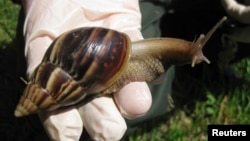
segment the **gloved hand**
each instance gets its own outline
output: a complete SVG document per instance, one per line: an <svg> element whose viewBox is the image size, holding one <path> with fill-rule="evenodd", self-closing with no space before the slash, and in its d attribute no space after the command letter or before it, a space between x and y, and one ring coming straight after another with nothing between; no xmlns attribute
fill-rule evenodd
<svg viewBox="0 0 250 141"><path fill-rule="evenodd" d="M29 77L34 69L41 61L46 50L52 41L58 36L65 31L79 27L90 26L100 26L115 29L128 34L132 41L138 40L143 38L140 32L141 24L141 17L138 0L111 0L107 1L99 0L34 0L24 0L24 5L26 17L25 21L24 30L25 39L26 43L25 48L25 53L28 65L27 74ZM123 117L134 118L144 115L149 109L151 105L151 94L145 82L134 82L125 86L119 93L114 95L114 98L110 96L98 98L83 106L54 111L50 113L40 113L39 116L51 140L68 141L74 141L79 140L83 128L86 128L93 140L119 140L123 135L127 127Z"/></svg>

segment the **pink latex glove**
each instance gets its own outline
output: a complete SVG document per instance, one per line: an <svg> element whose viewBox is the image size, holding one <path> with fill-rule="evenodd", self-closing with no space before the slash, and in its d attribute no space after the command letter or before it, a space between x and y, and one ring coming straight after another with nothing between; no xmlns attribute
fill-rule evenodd
<svg viewBox="0 0 250 141"><path fill-rule="evenodd" d="M141 18L138 0L111 0L107 1L101 0L25 0L24 4L26 15L24 30L25 40L26 40L25 53L27 60L28 67L27 72L28 77L41 61L42 58L46 50L52 41L58 36L65 31L79 27L90 26L98 26L110 28L127 33L130 37L132 41L142 39L142 36L140 32L141 22ZM124 87L119 93L114 95L114 98L110 97L104 97L98 98L83 106L71 108L63 111L55 111L51 113L40 113L40 118L51 140L59 140L76 141L80 138L83 128L86 128L93 140L106 140L110 141L115 140L119 140L123 135L127 127L123 117L134 118L144 115L149 110L152 101L150 92L145 82L133 82Z"/></svg>

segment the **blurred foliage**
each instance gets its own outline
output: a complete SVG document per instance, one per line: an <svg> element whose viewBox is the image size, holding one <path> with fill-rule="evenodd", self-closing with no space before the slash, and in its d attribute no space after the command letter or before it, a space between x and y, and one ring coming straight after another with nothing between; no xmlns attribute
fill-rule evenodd
<svg viewBox="0 0 250 141"><path fill-rule="evenodd" d="M146 141L158 141L162 140L173 141L207 141L207 125L214 124L250 124L250 89L249 85L250 75L250 58L245 58L240 61L236 63L231 65L231 66L237 74L240 80L239 85L233 88L228 89L223 83L219 86L225 90L218 93L214 93L207 90L205 99L197 99L192 109L186 102L184 105L178 106L176 108L173 115L168 119L156 119L152 122L147 123L129 137L128 141L137 141L141 140ZM152 130L147 130L150 128Z"/></svg>
<svg viewBox="0 0 250 141"><path fill-rule="evenodd" d="M0 0L0 48L6 48L6 45L12 41L12 39L14 39L16 34L16 30L18 15L19 9L20 11L20 6L15 4L13 4L11 0Z"/></svg>

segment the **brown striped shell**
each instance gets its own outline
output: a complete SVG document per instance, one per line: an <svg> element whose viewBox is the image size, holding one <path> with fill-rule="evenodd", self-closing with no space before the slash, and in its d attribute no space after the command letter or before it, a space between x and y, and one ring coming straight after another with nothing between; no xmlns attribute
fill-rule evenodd
<svg viewBox="0 0 250 141"><path fill-rule="evenodd" d="M23 116L43 110L53 110L62 107L76 104L88 95L94 95L106 88L116 81L122 73L127 64L131 49L130 40L127 35L113 30L102 28L98 28L81 28L70 31L63 34L55 40L47 50L41 63L32 74L30 81L27 85L16 109L15 116Z"/></svg>

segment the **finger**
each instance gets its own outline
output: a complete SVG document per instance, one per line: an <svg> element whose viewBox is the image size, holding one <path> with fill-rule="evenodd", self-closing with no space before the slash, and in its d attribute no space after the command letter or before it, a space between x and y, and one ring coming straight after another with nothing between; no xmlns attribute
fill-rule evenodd
<svg viewBox="0 0 250 141"><path fill-rule="evenodd" d="M87 131L90 135L93 140L101 140L116 141L121 139L127 128L124 118L122 117L113 100L111 97L101 97L95 99L87 104L79 107L78 109L80 114L81 115L83 124Z"/></svg>
<svg viewBox="0 0 250 141"><path fill-rule="evenodd" d="M81 118L77 109L73 108L74 109L70 108L69 109L57 110L52 112L40 113L39 116L43 124L44 128L47 133L47 134L52 141L59 141L57 140L64 141L75 141L79 140L83 129L83 124Z"/></svg>
<svg viewBox="0 0 250 141"><path fill-rule="evenodd" d="M28 45L27 46L27 63L28 65L27 70L27 74L28 78L30 78L32 73L34 70L40 63L48 47L52 41L48 36L43 36L45 37L38 37L34 40L30 41Z"/></svg>
<svg viewBox="0 0 250 141"><path fill-rule="evenodd" d="M152 99L150 91L146 83L144 82L132 82L124 87L119 93L114 95L114 98L120 110L121 114L125 117L130 119L133 118L139 117L145 115L150 108L152 103Z"/></svg>

